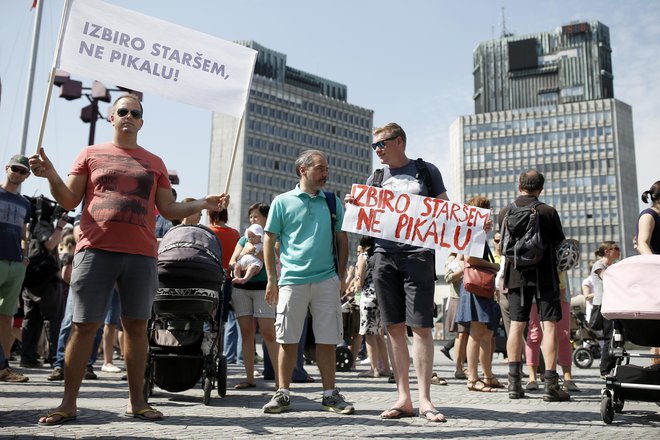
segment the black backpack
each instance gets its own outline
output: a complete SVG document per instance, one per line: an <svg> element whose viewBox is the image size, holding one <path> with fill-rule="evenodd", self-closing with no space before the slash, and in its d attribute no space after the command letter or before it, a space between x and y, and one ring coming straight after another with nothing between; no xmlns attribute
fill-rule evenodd
<svg viewBox="0 0 660 440"><path fill-rule="evenodd" d="M330 212L331 223L333 255L335 270L338 274L339 271L338 260L338 253L336 235L336 230L335 232L336 224L336 197L334 193L330 192L324 191L325 197L326 202Z"/></svg>
<svg viewBox="0 0 660 440"><path fill-rule="evenodd" d="M537 207L543 203L536 201L527 206L519 207L512 203L502 222L501 230L502 242L502 254L513 266L517 270L522 271L536 266L543 257L547 246L543 241L541 236L539 215Z"/></svg>
<svg viewBox="0 0 660 440"><path fill-rule="evenodd" d="M421 158L417 158L415 162L416 167L417 171L415 178L423 182L427 190L428 195L432 197L432 178L425 161ZM382 187L382 183L384 176L384 169L380 168L375 170L371 185L375 187Z"/></svg>

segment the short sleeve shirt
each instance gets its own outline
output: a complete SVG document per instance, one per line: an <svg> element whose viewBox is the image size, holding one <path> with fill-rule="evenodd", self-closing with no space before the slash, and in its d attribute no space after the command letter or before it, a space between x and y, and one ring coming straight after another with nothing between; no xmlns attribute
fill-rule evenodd
<svg viewBox="0 0 660 440"><path fill-rule="evenodd" d="M416 177L418 173L417 166L415 160L410 160L410 162L402 167L398 168L385 167L383 179L381 186L390 190L425 196L437 197L446 191L441 173L436 166L428 162L425 163L431 177L431 193L430 195L423 180ZM416 252L427 251L432 252L432 250L384 239L376 238L374 252ZM373 181L374 173L367 179L366 184L370 186Z"/></svg>
<svg viewBox="0 0 660 440"><path fill-rule="evenodd" d="M265 231L277 235L280 241L280 251L281 273L279 285L294 285L316 283L330 278L336 275L335 269L333 247L333 235L331 229L331 218L324 192L320 191L315 197L303 191L297 185L294 190L281 194L274 199L270 209L266 225ZM344 214L343 203L336 202L336 216L335 231L340 233Z"/></svg>
<svg viewBox="0 0 660 440"><path fill-rule="evenodd" d="M239 231L227 226L221 227L220 226L210 225L209 227L215 234L221 243L222 255L222 265L225 270L229 271L229 262L234 251L237 243L240 237Z"/></svg>
<svg viewBox="0 0 660 440"><path fill-rule="evenodd" d="M593 265L590 277L594 290L593 305L602 305L603 291L604 293L602 276L603 272L607 267L602 261L599 260Z"/></svg>
<svg viewBox="0 0 660 440"><path fill-rule="evenodd" d="M162 160L157 156L140 147L136 149L121 149L110 142L87 147L79 153L70 171L70 175L83 175L87 177L81 221L81 236L75 252L88 248L157 257L157 243L155 233L155 199L158 188L171 189L167 170Z"/></svg>
<svg viewBox="0 0 660 440"><path fill-rule="evenodd" d="M0 247L0 260L13 261L22 261L23 256L21 244L23 227L30 222L30 203L26 198L19 194L11 193L0 187L0 240L2 244Z"/></svg>

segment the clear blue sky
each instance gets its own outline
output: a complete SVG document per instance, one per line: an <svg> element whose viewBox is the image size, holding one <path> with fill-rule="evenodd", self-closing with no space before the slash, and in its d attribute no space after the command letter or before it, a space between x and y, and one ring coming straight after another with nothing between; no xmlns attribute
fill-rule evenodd
<svg viewBox="0 0 660 440"><path fill-rule="evenodd" d="M660 2L643 0L520 1L362 0L337 0L330 2L302 0L244 0L238 1L106 0L111 3L228 40L249 39L286 54L290 66L348 85L348 102L375 110L374 125L397 121L408 131L410 157L423 156L435 163L449 179L448 127L458 116L472 113L472 52L479 42L501 35L501 7L505 6L506 28L518 35L548 31L574 20L599 20L611 28L615 97L633 106L639 193L660 178L657 168L660 102ZM144 97L145 123L139 139L143 146L162 156L168 168L176 169L182 182L178 189L180 196L202 197L207 191L211 112L148 95ZM33 0L0 0L0 77L3 91L0 106L0 157L4 165L19 149L31 34L35 13L29 10ZM62 175L66 175L75 155L86 144L90 127L78 118L86 100L66 101L57 97L57 88L51 102L44 144ZM45 3L27 150L34 151L59 22L64 0L50 0ZM31 176L23 187L23 194L49 193L46 181ZM102 120L97 123L96 141L110 140L112 127ZM92 80L74 76L88 84Z"/></svg>

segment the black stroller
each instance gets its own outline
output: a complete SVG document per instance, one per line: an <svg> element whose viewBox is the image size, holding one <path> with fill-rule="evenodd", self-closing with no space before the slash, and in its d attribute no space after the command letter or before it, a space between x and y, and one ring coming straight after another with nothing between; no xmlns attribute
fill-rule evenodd
<svg viewBox="0 0 660 440"><path fill-rule="evenodd" d="M605 318L613 320L614 329L609 350L617 365L606 378L605 388L601 392L601 417L606 424L612 423L615 413L621 413L626 400L660 403L660 363L644 367L630 364L631 359L649 358L655 360L660 360L660 355L652 354L629 353L623 345L627 342L646 347L660 347L660 277L660 255L641 255L625 259L607 269L603 275L604 291L602 313Z"/></svg>
<svg viewBox="0 0 660 440"><path fill-rule="evenodd" d="M573 343L576 348L573 352L573 362L578 368L587 369L592 366L594 359L600 359L601 355L601 347L599 341L603 338L598 336L594 330L592 330L587 321L584 313L579 306L572 306L570 311L572 320L571 330Z"/></svg>
<svg viewBox="0 0 660 440"><path fill-rule="evenodd" d="M163 238L159 247L158 270L159 284L153 306L153 314L148 328L149 351L143 392L146 400L152 393L154 385L171 392L181 392L192 388L201 380L204 393L203 402L208 406L212 389L217 386L218 395L224 397L226 393L227 369L226 360L222 354L222 314L221 287L224 275L221 263L221 246L213 231L202 225L179 225L170 229Z"/></svg>

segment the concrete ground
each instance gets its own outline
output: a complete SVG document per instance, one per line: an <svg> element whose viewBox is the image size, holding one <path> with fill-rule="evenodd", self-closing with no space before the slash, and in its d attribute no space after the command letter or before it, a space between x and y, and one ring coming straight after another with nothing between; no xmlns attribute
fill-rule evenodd
<svg viewBox="0 0 660 440"><path fill-rule="evenodd" d="M98 367L99 380L84 382L80 393L78 417L74 422L54 427L41 427L36 424L38 417L58 405L62 391L62 382L47 382L48 369L16 369L30 376L30 382L21 384L0 383L0 437L5 438L251 438L257 436L268 438L379 438L388 439L445 438L582 438L654 438L660 431L660 408L655 403L626 402L623 413L615 415L614 424L604 425L600 413L600 394L604 381L599 378L597 366L583 370L574 367L575 380L583 392L573 393L570 403L543 403L541 390L529 393L527 399L509 400L505 389L497 393L468 392L464 380L453 379L453 364L441 354L436 344L435 371L450 382L448 386L431 385L433 400L449 421L443 424L432 424L419 417L383 421L378 415L396 400L395 385L389 384L386 378L376 379L358 378L355 372L337 373L337 383L346 399L354 403L356 408L355 415L346 416L320 411L320 380L316 366L307 366L308 371L316 378L316 383L296 384L292 387L292 411L279 415L265 415L260 408L272 395L273 382L257 380L257 388L234 390L233 385L242 379L242 367L230 366L227 396L220 399L214 390L209 407L202 404L202 391L200 386L178 393L165 392L157 388L150 402L167 416L163 421L153 423L123 417L126 405L127 387L118 374L101 373ZM504 383L508 367L499 356L494 362L494 372ZM368 369L360 365L357 370Z"/></svg>

